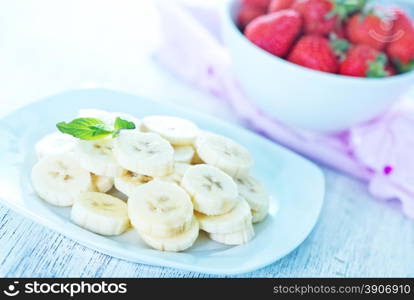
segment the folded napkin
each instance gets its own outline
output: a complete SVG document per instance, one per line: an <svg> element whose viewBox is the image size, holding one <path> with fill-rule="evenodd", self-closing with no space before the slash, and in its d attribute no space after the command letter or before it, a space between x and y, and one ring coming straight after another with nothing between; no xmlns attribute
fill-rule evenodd
<svg viewBox="0 0 414 300"><path fill-rule="evenodd" d="M160 14L160 22L163 35L162 42L157 54L158 61L181 78L223 100L247 127L264 136L316 161L367 182L371 193L379 199L400 199L403 211L407 216L414 218L414 160L411 156L414 149L414 104L409 101L404 101L385 114L367 123L343 132L332 134L322 134L289 127L272 118L258 108L251 100L246 98L238 86L231 69L231 59L221 42L219 32L220 21L217 1L199 1L196 5L180 0L159 1L156 3Z"/></svg>

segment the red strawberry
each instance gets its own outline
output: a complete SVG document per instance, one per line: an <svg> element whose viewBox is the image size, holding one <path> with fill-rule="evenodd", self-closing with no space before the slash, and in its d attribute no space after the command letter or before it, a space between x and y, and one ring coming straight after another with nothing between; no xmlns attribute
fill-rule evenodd
<svg viewBox="0 0 414 300"><path fill-rule="evenodd" d="M395 69L392 65L388 64L385 69L389 74L389 76L393 76L398 74L397 73Z"/></svg>
<svg viewBox="0 0 414 300"><path fill-rule="evenodd" d="M296 0L292 7L292 9L296 10L302 14L304 22L305 33L310 34L317 34L326 35L334 30L337 24L340 20L338 15L334 14L334 5L332 1L328 0Z"/></svg>
<svg viewBox="0 0 414 300"><path fill-rule="evenodd" d="M247 4L247 5L259 7L265 10L267 10L267 9L269 5L271 0L243 0L242 3L243 4Z"/></svg>
<svg viewBox="0 0 414 300"><path fill-rule="evenodd" d="M272 0L269 5L268 12L270 13L275 12L281 10L290 8L295 0Z"/></svg>
<svg viewBox="0 0 414 300"><path fill-rule="evenodd" d="M395 19L391 37L390 36L391 42L387 48L387 52L390 58L400 72L406 72L414 69L414 26L412 22L408 16L403 12L398 9L395 13Z"/></svg>
<svg viewBox="0 0 414 300"><path fill-rule="evenodd" d="M345 59L340 66L340 74L345 75L357 77L362 77L379 78L388 76L392 75L387 71L387 58L385 54L369 46L365 45L355 45L349 50Z"/></svg>
<svg viewBox="0 0 414 300"><path fill-rule="evenodd" d="M301 38L296 44L292 50L288 58L289 61L302 66L316 70L332 73L336 73L338 70L338 63L335 54L330 46L329 40L319 35L308 35Z"/></svg>
<svg viewBox="0 0 414 300"><path fill-rule="evenodd" d="M346 28L347 35L351 42L355 44L364 44L381 51L383 50L390 37L392 24L384 18L382 18L373 12L368 12L370 13L364 14L358 13L351 17L347 23Z"/></svg>
<svg viewBox="0 0 414 300"><path fill-rule="evenodd" d="M283 57L287 54L297 36L300 32L302 24L301 16L296 12L292 10L283 10L256 18L250 23L248 25L245 30L245 34L248 39L259 47L277 56Z"/></svg>
<svg viewBox="0 0 414 300"><path fill-rule="evenodd" d="M237 20L237 24L242 31L247 25L249 23L254 19L262 15L266 14L266 10L260 7L254 6L247 4L243 3L240 8Z"/></svg>
<svg viewBox="0 0 414 300"><path fill-rule="evenodd" d="M343 24L339 23L338 23L333 32L336 36L338 38L342 39L346 39L347 35L346 37L346 32L344 27Z"/></svg>

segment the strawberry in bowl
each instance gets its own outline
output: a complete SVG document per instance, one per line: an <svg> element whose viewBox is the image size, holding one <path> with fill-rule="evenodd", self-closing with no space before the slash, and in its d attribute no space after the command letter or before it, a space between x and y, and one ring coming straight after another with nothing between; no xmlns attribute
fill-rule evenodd
<svg viewBox="0 0 414 300"><path fill-rule="evenodd" d="M414 67L414 26L407 11L414 10L414 5L409 5L403 0L394 1L402 8L397 9L376 5L367 5L365 0L270 0L265 8L265 1L243 0L227 0L223 8L223 39L231 55L234 73L246 95L264 111L288 125L321 131L339 131L370 120L384 112L402 96L414 83L414 72L410 72ZM246 3L260 9L261 13L241 26L238 21Z"/></svg>
<svg viewBox="0 0 414 300"><path fill-rule="evenodd" d="M302 22L302 18L295 10L287 9L270 14L261 16L249 23L245 30L245 34L248 39L263 49L277 56L282 57L288 54L290 49L301 30Z"/></svg>
<svg viewBox="0 0 414 300"><path fill-rule="evenodd" d="M337 73L339 65L334 51L330 44L329 40L321 35L314 34L312 35L307 35L303 37L297 42L292 50L289 55L288 60L296 64L304 66L311 69L332 73Z"/></svg>
<svg viewBox="0 0 414 300"><path fill-rule="evenodd" d="M414 69L414 27L412 22L410 18L401 10L397 10L393 28L390 42L387 47L387 52L394 64L400 72L406 72L410 71Z"/></svg>
<svg viewBox="0 0 414 300"><path fill-rule="evenodd" d="M382 52L386 47L390 50L384 53L385 59L390 61L390 66L398 71L394 73L382 73L383 77L390 76L409 71L414 68L414 27L412 21L402 10L388 9L379 6L366 8L366 0L271 0L265 10L264 6L266 1L249 1L243 0L239 15L239 24L245 35L251 42L276 56L285 58L294 63L316 70L337 74L340 69L334 66L342 63L343 56L337 58L337 63L330 63L331 68L321 68L315 67L323 54L317 53L318 47L314 49L313 54L303 59L299 59L299 56L306 56L313 46L319 46L323 49L324 59L330 60L331 53L337 50L328 48L329 42L323 37L333 39L338 38L345 39L353 46L365 45ZM261 12L247 21L243 17L253 8ZM372 72L367 72L362 76L357 77L379 77L378 74L371 76ZM339 74L353 76L351 72L345 72ZM358 47L371 53L371 49ZM404 32L404 36L397 36L399 32ZM244 7L250 4L249 11Z"/></svg>

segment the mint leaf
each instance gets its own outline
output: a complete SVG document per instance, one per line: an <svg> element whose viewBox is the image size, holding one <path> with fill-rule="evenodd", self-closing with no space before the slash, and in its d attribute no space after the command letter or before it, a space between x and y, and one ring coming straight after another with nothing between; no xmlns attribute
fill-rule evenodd
<svg viewBox="0 0 414 300"><path fill-rule="evenodd" d="M134 123L130 121L122 119L119 117L117 117L115 121L114 126L115 129L113 133L112 134L113 138L117 137L119 134L121 130L125 129L129 130L137 128L136 127Z"/></svg>
<svg viewBox="0 0 414 300"><path fill-rule="evenodd" d="M75 119L69 123L61 122L56 124L58 130L64 133L83 140L94 140L101 139L110 135L114 137L118 136L121 130L135 129L136 127L134 123L117 117L114 124L114 128L106 124L102 121L94 118L79 118Z"/></svg>
<svg viewBox="0 0 414 300"><path fill-rule="evenodd" d="M94 132L94 136L98 136L105 135L105 136L111 134L113 132L112 128L110 128L105 124L96 124L98 125L94 125L90 126L90 130L91 128Z"/></svg>
<svg viewBox="0 0 414 300"><path fill-rule="evenodd" d="M78 118L68 123L64 122L56 123L58 130L62 132L83 140L93 140L100 139L109 135L112 134L113 130L109 129L103 121L93 118Z"/></svg>
<svg viewBox="0 0 414 300"><path fill-rule="evenodd" d="M122 119L119 117L117 117L114 124L114 128L117 130L126 129L135 129L136 127L134 123L130 121Z"/></svg>

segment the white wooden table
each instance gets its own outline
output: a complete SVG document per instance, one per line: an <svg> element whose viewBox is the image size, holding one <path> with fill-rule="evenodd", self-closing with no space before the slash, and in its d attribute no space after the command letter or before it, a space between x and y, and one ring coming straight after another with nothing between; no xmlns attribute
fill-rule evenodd
<svg viewBox="0 0 414 300"><path fill-rule="evenodd" d="M176 79L153 62L150 54L158 39L156 16L149 2L132 0L117 1L81 0L64 1L48 0L0 1L0 117L22 105L51 94L68 89L83 87L101 87L112 88L193 107L231 119L219 101L202 94ZM414 221L402 216L397 206L377 201L369 196L365 186L361 183L328 169L324 169L327 181L327 192L320 220L310 237L294 252L274 264L243 276L271 277L342 276L414 276ZM8 209L0 203L0 276L78 277L203 277L208 275L131 263L110 257L84 247L65 237L31 221Z"/></svg>

